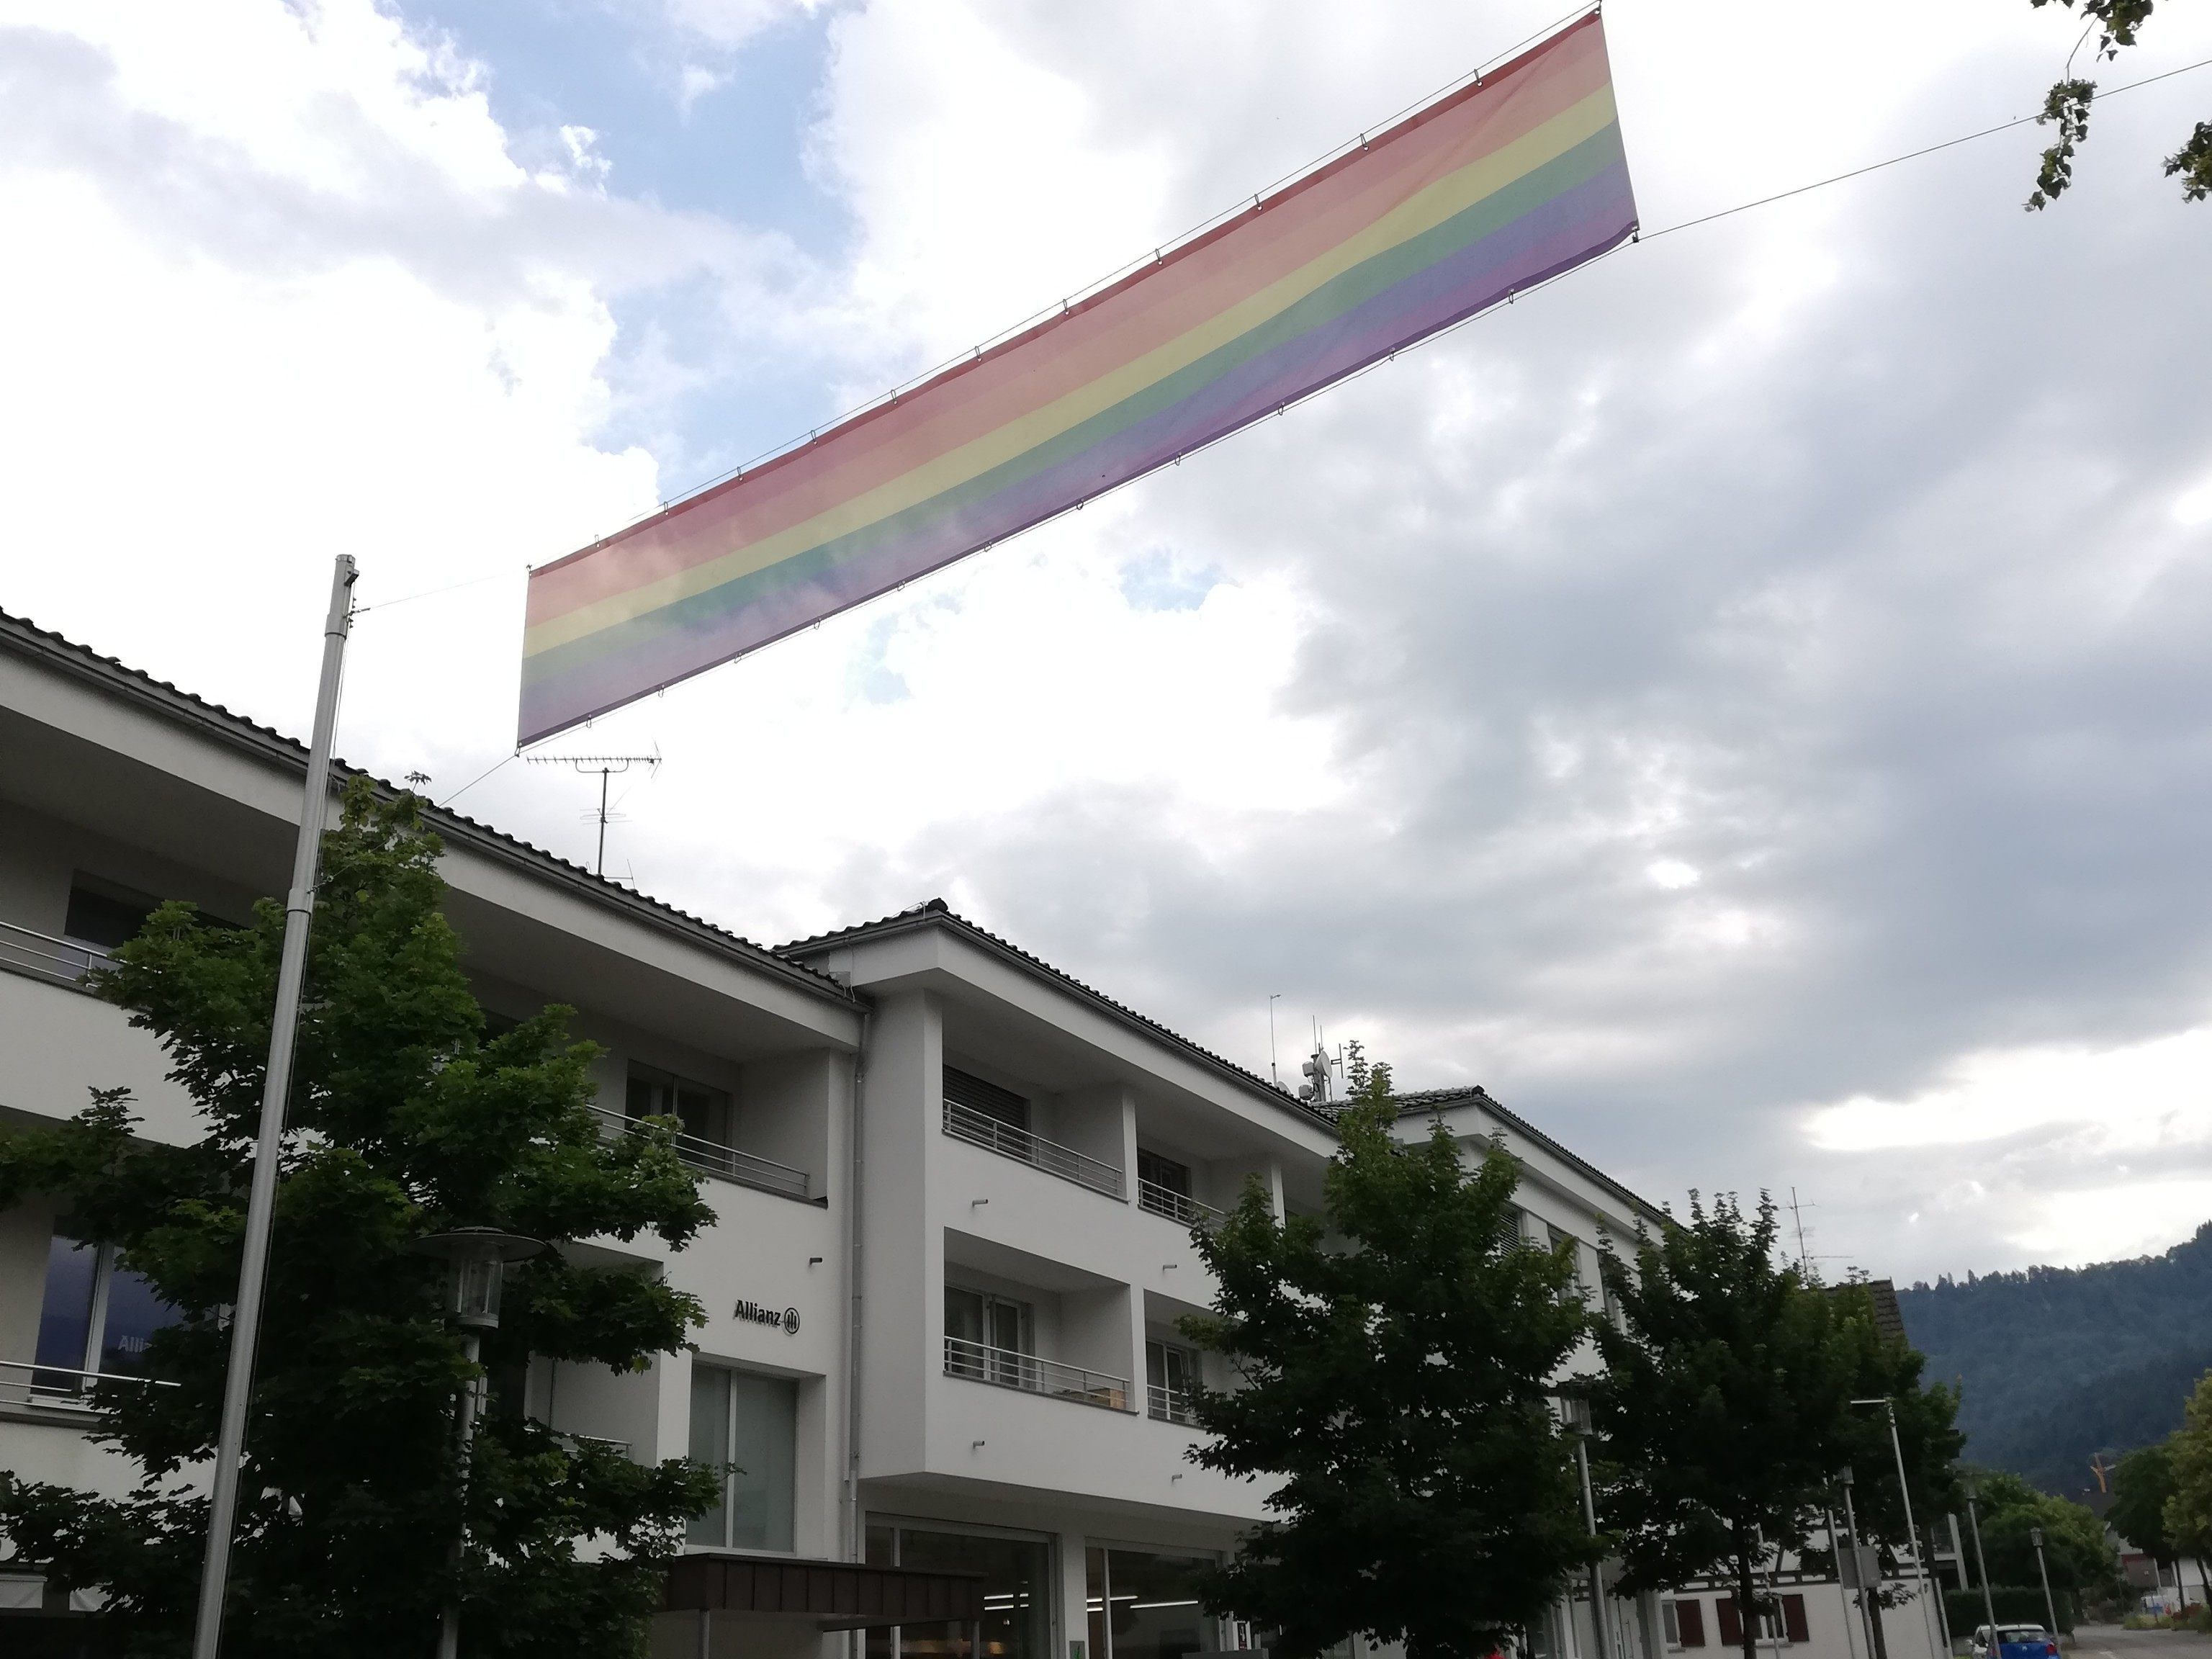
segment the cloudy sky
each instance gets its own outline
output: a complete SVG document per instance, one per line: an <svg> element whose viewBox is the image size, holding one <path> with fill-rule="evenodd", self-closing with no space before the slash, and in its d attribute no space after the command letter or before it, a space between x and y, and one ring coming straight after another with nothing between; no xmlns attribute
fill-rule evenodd
<svg viewBox="0 0 2212 1659"><path fill-rule="evenodd" d="M1795 1187L1822 1255L1905 1278L2160 1249L2212 1215L2212 206L2185 207L2156 165L2212 103L2211 69L2100 106L2075 192L2047 215L2021 212L2041 135L2033 126L1638 246L1087 511L550 746L666 757L622 792L610 872L769 943L942 895L980 921L1262 1072L1275 1002L1285 1075L1313 1019L1394 1060L1408 1085L1480 1081L1645 1192ZM561 768L498 763L511 748L523 574L1081 287L1555 21L1560 0L0 0L0 605L295 732L306 730L330 557L350 551L365 568L341 748L544 847L589 859L588 784ZM2078 21L2019 0L1613 0L1607 21L1638 203L1651 230L2030 112L2074 46ZM2212 13L2164 8L2112 84L2212 58Z"/></svg>

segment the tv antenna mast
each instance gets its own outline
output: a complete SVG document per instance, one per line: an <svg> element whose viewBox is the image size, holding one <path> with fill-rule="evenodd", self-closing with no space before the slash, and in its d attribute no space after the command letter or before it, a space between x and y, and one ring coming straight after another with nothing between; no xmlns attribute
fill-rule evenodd
<svg viewBox="0 0 2212 1659"><path fill-rule="evenodd" d="M1317 1020L1314 1025L1314 1049L1301 1066L1301 1073L1309 1081L1299 1088L1298 1099L1317 1107L1327 1107L1331 1100L1333 1071L1341 1064L1340 1060L1332 1059L1326 1048Z"/></svg>
<svg viewBox="0 0 2212 1659"><path fill-rule="evenodd" d="M532 764L563 764L570 766L581 775L597 772L601 780L599 805L593 816L598 821L598 843L594 873L603 878L607 825L610 821L609 791L611 776L628 774L634 767L642 767L653 773L663 760L657 750L647 756L586 755L578 756L531 756L524 757Z"/></svg>

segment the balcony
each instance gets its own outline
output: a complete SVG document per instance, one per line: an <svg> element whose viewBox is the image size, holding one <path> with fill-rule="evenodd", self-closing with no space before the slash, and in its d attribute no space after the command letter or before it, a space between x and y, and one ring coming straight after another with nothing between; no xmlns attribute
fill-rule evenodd
<svg viewBox="0 0 2212 1659"><path fill-rule="evenodd" d="M139 1387L174 1388L177 1382L136 1375L17 1361L0 1361L0 1404L48 1406L90 1413L100 1408L90 1390L100 1384L119 1383Z"/></svg>
<svg viewBox="0 0 2212 1659"><path fill-rule="evenodd" d="M1140 1176L1138 1185L1139 1208L1175 1221L1186 1228L1211 1227L1223 1219L1223 1212L1164 1186Z"/></svg>
<svg viewBox="0 0 2212 1659"><path fill-rule="evenodd" d="M80 986L91 969L106 966L111 959L104 950L0 921L0 969L73 987Z"/></svg>
<svg viewBox="0 0 2212 1659"><path fill-rule="evenodd" d="M678 1157L686 1166L706 1175L805 1202L811 1197L811 1177L806 1171L678 1131L672 1136ZM594 1105L592 1111L605 1123L624 1133L638 1133L640 1123L623 1112Z"/></svg>
<svg viewBox="0 0 2212 1659"><path fill-rule="evenodd" d="M1118 1200L1124 1198L1123 1174L1117 1167L947 1098L944 1107L944 1133Z"/></svg>
<svg viewBox="0 0 2212 1659"><path fill-rule="evenodd" d="M944 1340L945 1375L1116 1411L1130 1411L1128 1379L949 1335Z"/></svg>
<svg viewBox="0 0 2212 1659"><path fill-rule="evenodd" d="M1196 1426L1192 1395L1187 1391L1154 1383L1147 1386L1147 1414L1152 1419L1166 1421L1187 1426Z"/></svg>

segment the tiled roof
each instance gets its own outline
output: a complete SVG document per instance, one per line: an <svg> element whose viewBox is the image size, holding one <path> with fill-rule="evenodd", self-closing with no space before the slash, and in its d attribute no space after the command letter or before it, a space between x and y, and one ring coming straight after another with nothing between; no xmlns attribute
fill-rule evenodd
<svg viewBox="0 0 2212 1659"><path fill-rule="evenodd" d="M1511 1110L1504 1107L1480 1085L1404 1092L1395 1097L1401 1117L1436 1114L1463 1107L1478 1107L1534 1143L1630 1207L1641 1218L1656 1223L1663 1219L1663 1212Z"/></svg>
<svg viewBox="0 0 2212 1659"><path fill-rule="evenodd" d="M848 1002L856 1000L848 989L835 980L694 915L608 879L579 865L455 811L426 803L424 817L442 835L480 852L503 854L562 883L587 899L612 906L744 961L746 964L804 985L811 992ZM87 678L167 716L198 724L213 735L305 772L307 748L296 739L4 611L0 611L0 647ZM333 769L342 778L370 775L333 759ZM399 787L371 776L370 782L396 795Z"/></svg>
<svg viewBox="0 0 2212 1659"><path fill-rule="evenodd" d="M1164 1041L1271 1103L1314 1124L1334 1130L1334 1118L1267 1080L1205 1048L954 912L942 897L935 897L887 917L842 927L776 947L780 953L797 958L817 956L836 945L927 926L945 927L1066 989L1121 1020Z"/></svg>

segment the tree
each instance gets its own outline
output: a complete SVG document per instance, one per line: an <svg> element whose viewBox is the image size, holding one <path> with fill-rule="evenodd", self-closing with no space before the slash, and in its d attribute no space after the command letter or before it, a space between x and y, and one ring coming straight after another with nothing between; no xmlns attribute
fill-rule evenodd
<svg viewBox="0 0 2212 1659"><path fill-rule="evenodd" d="M1620 1322L1596 1328L1605 1370L1593 1390L1593 1417L1601 1447L1602 1514L1624 1564L1622 1591L1663 1590L1715 1572L1731 1579L1745 1659L1756 1659L1764 1571L1784 1552L1806 1552L1823 1522L1832 1477L1856 1455L1868 1475L1890 1466L1886 1420L1850 1401L1900 1391L1900 1427L1923 1465L1916 1484L1931 1486L1929 1460L1946 1461L1956 1445L1944 1401L1917 1398L1917 1369L1877 1337L1864 1295L1834 1297L1777 1257L1777 1209L1765 1195L1748 1215L1727 1194L1707 1207L1693 1193L1689 1220L1638 1238L1633 1270L1608 1249L1601 1265ZM1870 1515L1884 1516L1885 1483L1868 1477L1858 1483Z"/></svg>
<svg viewBox="0 0 2212 1659"><path fill-rule="evenodd" d="M2185 1424L2169 1439L2173 1490L2163 1507L2162 1516L2169 1544L2178 1553L2186 1552L2202 1565L2212 1553L2212 1372L2208 1372L2197 1384L2185 1408Z"/></svg>
<svg viewBox="0 0 2212 1659"><path fill-rule="evenodd" d="M2026 205L2031 210L2040 210L2069 188L2076 149L2087 138L2091 106L2096 95L2096 82L2073 76L2074 58L2069 56L2065 74L2049 90L2038 125L2057 124L2057 138L2042 155L2036 187ZM2121 49L2136 45L2141 29L2153 14L2157 0L2055 0L2089 20L2075 53L2093 33L2099 37L2091 61L2115 59ZM2165 174L2181 177L2185 200L2201 201L2212 192L2212 122L2198 122L2181 149L2164 161ZM2028 0L2031 6L2039 9L2053 0Z"/></svg>
<svg viewBox="0 0 2212 1659"><path fill-rule="evenodd" d="M2165 1510L2179 1488L2173 1452L2170 1443L2142 1447L2123 1456L2113 1474L2112 1501L2106 1518L2120 1536L2163 1565L2177 1570L2181 1553L2167 1527Z"/></svg>
<svg viewBox="0 0 2212 1659"><path fill-rule="evenodd" d="M1223 1223L1194 1241L1220 1285L1213 1315L1185 1322L1186 1334L1231 1363L1241 1386L1197 1391L1195 1419L1213 1438L1192 1450L1193 1462L1227 1474L1279 1480L1273 1518L1245 1537L1233 1561L1205 1577L1206 1604L1277 1629L1283 1659L1309 1659L1352 1634L1405 1643L1409 1659L1488 1655L1505 1634L1536 1621L1590 1553L1571 1452L1546 1396L1553 1378L1588 1328L1568 1254L1521 1247L1514 1226L1517 1168L1502 1150L1468 1169L1443 1122L1410 1147L1394 1139L1388 1068L1377 1064L1339 1121L1343 1144L1326 1174L1326 1218L1277 1217L1256 1182Z"/></svg>
<svg viewBox="0 0 2212 1659"><path fill-rule="evenodd" d="M2104 1522L2083 1505L2043 1492L2014 1474L1987 1470L1976 1473L1980 1532L1990 1583L2037 1588L2040 1581L2031 1529L2039 1528L2044 1533L2044 1559L2054 1592L2117 1594L2120 1583L2117 1553L2106 1540Z"/></svg>
<svg viewBox="0 0 2212 1659"><path fill-rule="evenodd" d="M466 1650L481 1655L642 1654L661 1574L686 1519L712 1502L710 1477L682 1461L642 1468L613 1448L562 1437L524 1416L516 1382L532 1354L635 1370L683 1345L700 1309L650 1274L573 1261L559 1247L587 1237L654 1235L678 1248L711 1218L663 1123L610 1142L592 1115L591 1046L566 1042L561 1008L492 1035L459 965L459 942L440 913L439 847L410 797L384 802L356 783L325 846L277 1200L254 1406L243 1470L224 1637L227 1656L385 1656L430 1651L442 1604L459 1596ZM173 1656L188 1647L208 1511L196 1480L215 1443L284 915L266 900L243 929L210 922L181 902L161 905L95 988L162 1041L202 1132L189 1146L142 1139L126 1095L106 1090L65 1126L0 1139L0 1207L39 1193L61 1199L82 1237L111 1245L174 1314L143 1355L151 1386L101 1383L94 1433L143 1470L137 1491L114 1501L0 1474L0 1535L58 1587L100 1587L126 1653ZM475 1375L441 1308L443 1267L410 1249L423 1236L461 1225L495 1225L554 1245L514 1275L483 1363L497 1386L464 1480L452 1425L459 1390ZM471 1547L457 1576L447 1553L465 1522Z"/></svg>

